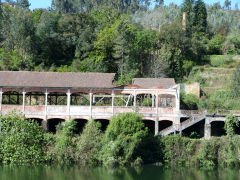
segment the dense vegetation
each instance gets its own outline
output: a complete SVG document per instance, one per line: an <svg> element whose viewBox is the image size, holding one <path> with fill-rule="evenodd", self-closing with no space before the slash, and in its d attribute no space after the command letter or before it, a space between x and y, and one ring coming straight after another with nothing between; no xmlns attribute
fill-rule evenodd
<svg viewBox="0 0 240 180"><path fill-rule="evenodd" d="M235 116L228 116L224 127L227 133L227 136L220 138L213 137L211 140L195 139L191 139L187 137L174 136L156 137L150 134L148 128L144 126L140 116L133 113L128 113L114 116L105 132L101 131L101 124L93 120L88 121L83 130L80 134L76 134L76 122L72 120L67 121L58 125L56 134L45 133L34 121L24 120L24 118L14 113L0 117L1 140L0 138L0 163L7 164L36 164L40 163L61 164L73 164L93 166L101 165L114 167L130 165L135 166L148 163L155 163L169 167L179 167L192 166L209 169L217 167L239 167L240 163L238 156L240 152L239 135L235 135L238 124Z"/></svg>
<svg viewBox="0 0 240 180"><path fill-rule="evenodd" d="M231 2L226 0L223 8L217 3L207 7L202 0L185 0L181 7L174 4L166 6L162 0L156 0L154 9L152 2L148 0L126 1L116 0L112 1L80 0L53 0L51 9L36 9L30 12L28 0L18 0L0 4L0 70L56 71L61 72L69 71L74 72L116 72L116 84L128 84L133 77L173 77L177 82L184 83L199 82L201 86L201 99L187 95L182 98L183 108L207 109L213 112L219 110L240 110L240 98L239 93L240 89L239 70L231 71L240 65L239 59L234 59L240 52L240 13L236 5L235 10L231 10ZM227 79L226 73L222 76L207 76L202 73L213 71L220 73L224 68L233 78ZM186 26L182 24L182 13L186 12ZM222 87L216 87L222 82Z"/></svg>
<svg viewBox="0 0 240 180"><path fill-rule="evenodd" d="M132 77L174 77L177 81L181 82L187 77L193 66L204 63L203 59L203 55L219 54L238 54L240 49L239 28L240 24L238 11L226 11L223 7L215 5L207 7L201 0L194 1L185 0L182 6L177 6L173 4L164 7L164 1L157 1L155 8L150 10L150 0L126 1L93 1L69 0L65 1L53 0L51 9L36 9L33 11L29 11L29 2L26 0L18 0L2 4L0 8L0 70L7 70L64 71L85 72L115 72L120 83L126 83L130 81ZM186 27L182 26L182 12L187 12L187 20Z"/></svg>

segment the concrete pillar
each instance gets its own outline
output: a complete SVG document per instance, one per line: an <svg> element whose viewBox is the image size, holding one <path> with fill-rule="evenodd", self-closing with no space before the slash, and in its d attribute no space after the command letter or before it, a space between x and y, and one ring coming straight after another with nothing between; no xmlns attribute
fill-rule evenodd
<svg viewBox="0 0 240 180"><path fill-rule="evenodd" d="M43 128L46 132L48 131L47 120L44 119L41 124Z"/></svg>
<svg viewBox="0 0 240 180"><path fill-rule="evenodd" d="M177 85L176 92L176 110L177 114L180 114L180 85Z"/></svg>
<svg viewBox="0 0 240 180"><path fill-rule="evenodd" d="M159 115L158 110L158 106L159 102L158 104L159 98L159 92L157 90L155 102L156 102L156 115L158 118Z"/></svg>
<svg viewBox="0 0 240 180"><path fill-rule="evenodd" d="M136 89L134 89L134 112L136 112Z"/></svg>
<svg viewBox="0 0 240 180"><path fill-rule="evenodd" d="M114 101L115 97L114 90L112 90L112 115L114 115Z"/></svg>
<svg viewBox="0 0 240 180"><path fill-rule="evenodd" d="M154 107L154 94L152 94L152 107Z"/></svg>
<svg viewBox="0 0 240 180"><path fill-rule="evenodd" d="M93 96L92 89L90 89L90 94L89 92L90 98L90 118L92 118L92 104Z"/></svg>
<svg viewBox="0 0 240 180"><path fill-rule="evenodd" d="M25 112L25 98L26 92L24 88L22 94L23 92L23 98L22 111L23 115Z"/></svg>
<svg viewBox="0 0 240 180"><path fill-rule="evenodd" d="M204 138L208 140L211 138L211 124L210 119L211 121L210 117L206 117L205 121L204 132Z"/></svg>
<svg viewBox="0 0 240 180"><path fill-rule="evenodd" d="M48 99L48 89L46 89L45 92L45 110L44 117L44 121L47 122L47 113Z"/></svg>
<svg viewBox="0 0 240 180"><path fill-rule="evenodd" d="M3 96L2 88L0 88L0 117L2 114L2 94Z"/></svg>
<svg viewBox="0 0 240 180"><path fill-rule="evenodd" d="M155 124L155 136L159 135L159 124L158 117L156 117Z"/></svg>
<svg viewBox="0 0 240 180"><path fill-rule="evenodd" d="M175 117L174 120L173 124L174 128L174 136L178 130L179 131L181 135L181 128L180 117Z"/></svg>
<svg viewBox="0 0 240 180"><path fill-rule="evenodd" d="M71 103L70 105L71 101L71 91L69 88L67 91L67 110L68 116L68 120L70 120L70 107Z"/></svg>

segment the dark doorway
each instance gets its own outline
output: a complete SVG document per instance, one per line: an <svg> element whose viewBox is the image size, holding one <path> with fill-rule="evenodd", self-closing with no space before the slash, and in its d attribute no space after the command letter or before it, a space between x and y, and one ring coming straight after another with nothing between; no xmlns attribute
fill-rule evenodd
<svg viewBox="0 0 240 180"><path fill-rule="evenodd" d="M171 126L172 126L173 122L172 124L172 121L166 120L162 120L160 121L159 122L159 132Z"/></svg>
<svg viewBox="0 0 240 180"><path fill-rule="evenodd" d="M221 136L226 135L226 131L224 129L224 121L215 121L211 122L211 136Z"/></svg>
<svg viewBox="0 0 240 180"><path fill-rule="evenodd" d="M150 133L153 134L155 134L155 121L149 120L143 120L143 122L146 128L147 127L148 128Z"/></svg>
<svg viewBox="0 0 240 180"><path fill-rule="evenodd" d="M76 129L74 133L78 134L82 133L83 130L85 126L88 121L89 120L83 119L75 119L73 120L77 122L76 127Z"/></svg>
<svg viewBox="0 0 240 180"><path fill-rule="evenodd" d="M104 131L106 130L108 125L109 125L109 120L105 119L96 119L96 121L101 123L101 130Z"/></svg>
<svg viewBox="0 0 240 180"><path fill-rule="evenodd" d="M56 133L56 126L65 120L57 118L55 118L53 119L49 119L47 122L48 132L52 133Z"/></svg>

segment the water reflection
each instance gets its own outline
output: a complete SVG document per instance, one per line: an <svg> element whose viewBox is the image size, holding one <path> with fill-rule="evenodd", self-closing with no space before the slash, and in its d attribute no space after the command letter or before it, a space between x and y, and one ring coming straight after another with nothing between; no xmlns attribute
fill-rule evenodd
<svg viewBox="0 0 240 180"><path fill-rule="evenodd" d="M146 166L135 168L119 168L115 169L107 168L102 167L90 168L75 166L67 166L63 167L57 166L34 166L36 167L28 166L6 166L0 167L0 179L3 180L60 180L64 180L68 179L75 180L137 180L197 180L238 180L240 176L240 169L222 169L211 171L207 171L187 168L183 169L165 169L161 167L157 166Z"/></svg>

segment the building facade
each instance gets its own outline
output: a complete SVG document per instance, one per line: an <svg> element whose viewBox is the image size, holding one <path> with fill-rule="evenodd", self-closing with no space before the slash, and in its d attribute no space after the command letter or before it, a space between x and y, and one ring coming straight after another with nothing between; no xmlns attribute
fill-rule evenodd
<svg viewBox="0 0 240 180"><path fill-rule="evenodd" d="M115 73L71 73L43 72L34 72L20 71L18 72L0 71L0 112L2 116L13 110L23 114L28 119L34 119L45 128L51 131L57 123L71 119L85 122L90 119L105 121L110 121L112 116L120 113L133 112L141 114L144 123L154 130L155 135L158 135L160 131L170 126L178 130L180 125L180 86L175 83L174 79L164 78L134 78L132 84L125 86L114 86Z"/></svg>

